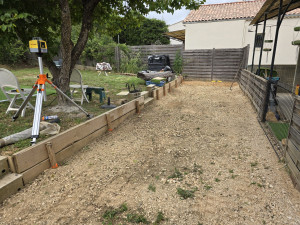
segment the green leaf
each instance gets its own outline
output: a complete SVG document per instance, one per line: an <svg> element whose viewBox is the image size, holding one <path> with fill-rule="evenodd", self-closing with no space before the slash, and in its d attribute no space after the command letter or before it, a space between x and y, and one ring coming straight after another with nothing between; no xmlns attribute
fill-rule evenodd
<svg viewBox="0 0 300 225"><path fill-rule="evenodd" d="M6 25L1 25L1 29L2 31L6 31L7 27Z"/></svg>

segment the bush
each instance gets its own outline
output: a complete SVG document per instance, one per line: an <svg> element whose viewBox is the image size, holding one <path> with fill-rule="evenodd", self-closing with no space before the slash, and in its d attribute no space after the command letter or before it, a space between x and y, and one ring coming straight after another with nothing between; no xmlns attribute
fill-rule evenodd
<svg viewBox="0 0 300 225"><path fill-rule="evenodd" d="M182 51L178 50L175 57L173 69L174 71L177 75L182 74L183 64L182 55L181 57L181 52Z"/></svg>
<svg viewBox="0 0 300 225"><path fill-rule="evenodd" d="M19 40L15 38L11 37L10 38L6 38L2 37L4 38L0 41L0 63L3 64L13 65L20 62L25 60L25 54L28 50L28 48L24 47L23 43Z"/></svg>
<svg viewBox="0 0 300 225"><path fill-rule="evenodd" d="M143 65L141 57L141 53L138 53L132 57L128 56L123 56L121 59L121 66L120 68L121 72L133 73L137 73L137 72L145 69Z"/></svg>

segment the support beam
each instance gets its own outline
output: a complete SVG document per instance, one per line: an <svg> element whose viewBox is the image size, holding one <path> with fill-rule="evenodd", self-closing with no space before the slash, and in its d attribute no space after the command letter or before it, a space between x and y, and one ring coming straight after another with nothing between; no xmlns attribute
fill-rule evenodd
<svg viewBox="0 0 300 225"><path fill-rule="evenodd" d="M263 30L262 45L260 51L260 56L259 60L258 73L257 75L260 75L261 63L262 59L262 55L264 46L265 34L266 25L267 17L267 13L265 13L264 21Z"/></svg>
<svg viewBox="0 0 300 225"><path fill-rule="evenodd" d="M252 64L251 68L251 72L253 73L254 63L255 53L255 49L256 39L258 28L258 24L254 25L256 26L255 33L254 41L253 50Z"/></svg>
<svg viewBox="0 0 300 225"><path fill-rule="evenodd" d="M274 69L275 58L276 54L278 39L279 31L281 23L280 20L281 22L282 8L283 0L280 0L280 4L278 13L277 22L275 37L273 49L272 59L271 64L270 73L270 77L272 77Z"/></svg>

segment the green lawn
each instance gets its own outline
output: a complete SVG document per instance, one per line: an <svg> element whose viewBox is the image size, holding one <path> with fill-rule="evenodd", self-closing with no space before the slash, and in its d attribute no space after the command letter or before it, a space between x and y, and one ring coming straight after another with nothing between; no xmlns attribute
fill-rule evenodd
<svg viewBox="0 0 300 225"><path fill-rule="evenodd" d="M268 122L268 123L277 139L280 141L283 139L287 138L288 134L289 125L288 123L272 122Z"/></svg>
<svg viewBox="0 0 300 225"><path fill-rule="evenodd" d="M134 77L121 75L113 73L109 73L109 77L102 74L99 77L97 71L81 70L84 84L96 87L101 87L105 88L106 96L111 98L112 102L122 97L116 96L117 93L126 89L126 83L135 84L137 89L138 87L145 91L145 84L144 80ZM25 117L19 117L14 123L11 119L15 112L11 112L8 114L4 114L8 106L9 102L0 102L0 138L22 131L32 126L33 114L33 110L27 109ZM36 80L39 72L39 67L34 68L16 69L9 70L15 74L18 79L19 83L22 88L30 88ZM61 121L60 125L61 127L61 132L86 120L86 116L78 117L74 117L62 112L63 113L56 113L59 117ZM107 111L100 108L101 104L106 104L107 102L99 104L99 96L93 93L93 97L91 103L84 102L83 107L86 111L95 116ZM43 103L43 107L42 116L51 115L48 111L50 107L57 105L56 93L50 85L47 85L47 101ZM4 154L11 154L24 148L30 146L30 140L24 140L14 144L0 149ZM75 98L81 98L81 94L79 91L75 96ZM5 99L3 94L0 90L0 100ZM30 102L34 105L35 103L35 97L33 97ZM41 136L38 141L45 139L46 137ZM23 102L19 99L16 103L20 104ZM45 67L44 72L47 73L48 71Z"/></svg>

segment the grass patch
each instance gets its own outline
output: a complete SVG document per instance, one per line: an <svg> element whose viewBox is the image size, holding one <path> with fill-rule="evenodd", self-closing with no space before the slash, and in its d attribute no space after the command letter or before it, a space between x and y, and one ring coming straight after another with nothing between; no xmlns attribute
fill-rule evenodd
<svg viewBox="0 0 300 225"><path fill-rule="evenodd" d="M183 199L194 198L195 194L194 196L194 192L198 189L189 190L185 190L181 188L177 188L177 192L179 196Z"/></svg>
<svg viewBox="0 0 300 225"><path fill-rule="evenodd" d="M289 124L288 123L272 122L268 122L268 123L277 139L280 141L283 139L286 139L288 135Z"/></svg>
<svg viewBox="0 0 300 225"><path fill-rule="evenodd" d="M83 82L86 85L97 87L103 87L106 93L106 97L110 97L112 103L123 97L115 96L118 92L126 90L125 83L134 84L138 90L139 89L146 90L145 81L137 77L118 75L120 74L111 73L107 76L102 75L98 77L98 72L94 70L81 70ZM0 102L0 137L5 137L32 127L33 116L34 114L32 109L27 109L25 117L19 117L14 123L11 119L15 112L10 112L9 114L5 114L7 108L10 102ZM50 85L46 85L47 97L47 101L43 103L42 116L51 115L58 115L61 121L59 125L61 126L61 132L62 132L74 126L86 121L86 116L76 117L75 115L74 117L69 114L62 112L53 114L48 111L50 107L57 105L57 95L55 90ZM35 82L39 73L39 67L34 67L33 68L17 69L11 69L10 71L15 74L20 84L21 88L31 88ZM99 95L92 93L92 101L89 103L84 102L82 106L87 112L96 116L106 112L107 110L99 108L101 104L106 104L107 102L99 103ZM1 152L7 152L7 154L11 154L30 146L30 140L23 140L12 145L1 148ZM49 137L46 136L39 136L37 143ZM74 98L77 99L81 97L81 92L80 92L74 94ZM32 97L30 102L34 107L36 98ZM5 99L4 94L0 90L0 100ZM16 103L20 106L23 101L20 98ZM44 67L44 72L50 74L48 69Z"/></svg>

